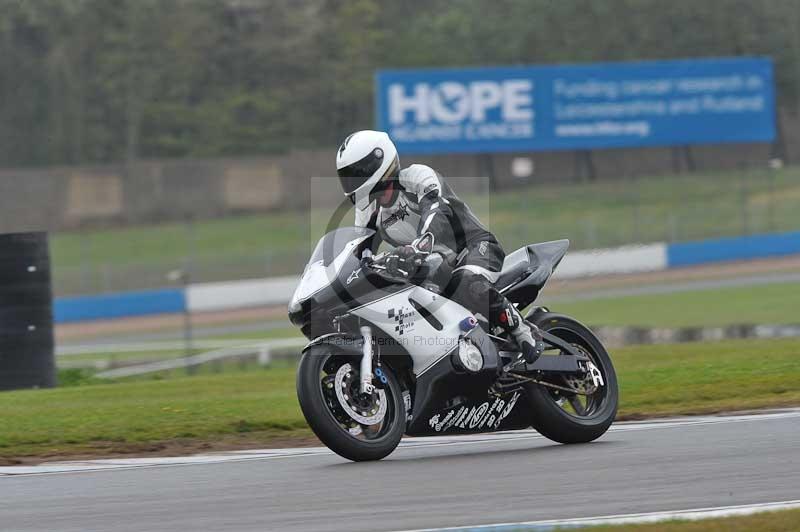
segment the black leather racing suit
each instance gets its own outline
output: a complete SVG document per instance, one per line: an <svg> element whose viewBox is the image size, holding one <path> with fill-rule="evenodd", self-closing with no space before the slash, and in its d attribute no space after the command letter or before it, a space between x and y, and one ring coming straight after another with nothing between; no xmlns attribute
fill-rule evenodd
<svg viewBox="0 0 800 532"><path fill-rule="evenodd" d="M408 245L425 232L432 232L435 238L434 252L442 254L454 272L444 292L444 295L469 309L486 317L492 326L500 326L509 331L518 325L519 315L493 285L502 267L505 253L494 235L485 228L467 205L457 197L445 180L430 167L417 163L400 171L393 185L394 192L388 202L376 210L356 212L356 225L376 230L381 239L394 246ZM377 249L377 241L372 245Z"/></svg>

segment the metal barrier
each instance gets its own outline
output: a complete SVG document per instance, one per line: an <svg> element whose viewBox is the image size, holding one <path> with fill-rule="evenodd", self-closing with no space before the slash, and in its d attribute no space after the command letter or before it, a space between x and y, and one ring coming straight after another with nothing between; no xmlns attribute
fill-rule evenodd
<svg viewBox="0 0 800 532"><path fill-rule="evenodd" d="M203 353L186 357L173 358L129 366L111 369L97 373L96 378L112 379L142 375L146 374L194 367L211 362L249 355L256 355L259 366L267 366L272 362L274 349L302 348L308 341L304 338L289 338L245 344L238 342L234 345L226 346ZM128 346L114 346L117 353L127 352L164 351L165 344L171 347L179 344L161 342L149 345L145 344L128 344ZM102 352L110 352L96 346L82 346L78 348L73 348L65 354L62 350L59 356L64 356ZM220 342L209 342L204 345L214 344L219 346Z"/></svg>

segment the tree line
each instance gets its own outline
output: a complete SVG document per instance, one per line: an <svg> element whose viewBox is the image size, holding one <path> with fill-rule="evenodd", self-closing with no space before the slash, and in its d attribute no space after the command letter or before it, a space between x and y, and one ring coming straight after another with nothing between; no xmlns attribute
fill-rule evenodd
<svg viewBox="0 0 800 532"><path fill-rule="evenodd" d="M289 149L337 145L345 131L372 126L374 70L387 68L608 61L705 56L762 55L775 59L779 104L795 111L800 105L800 2L789 0L602 0L0 0L0 167L92 163L167 157L213 157L279 153Z"/></svg>

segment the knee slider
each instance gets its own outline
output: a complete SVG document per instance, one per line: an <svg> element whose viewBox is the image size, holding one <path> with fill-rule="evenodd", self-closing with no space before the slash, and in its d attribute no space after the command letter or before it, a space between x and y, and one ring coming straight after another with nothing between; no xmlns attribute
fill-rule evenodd
<svg viewBox="0 0 800 532"><path fill-rule="evenodd" d="M493 287L489 281L480 275L472 274L467 280L468 288L472 296L479 299L483 302L489 302L489 298Z"/></svg>
<svg viewBox="0 0 800 532"><path fill-rule="evenodd" d="M482 308L490 306L491 290L491 286L489 282L481 276L465 271L458 271L453 276L450 286L450 296L458 302L466 306L474 312L480 312Z"/></svg>

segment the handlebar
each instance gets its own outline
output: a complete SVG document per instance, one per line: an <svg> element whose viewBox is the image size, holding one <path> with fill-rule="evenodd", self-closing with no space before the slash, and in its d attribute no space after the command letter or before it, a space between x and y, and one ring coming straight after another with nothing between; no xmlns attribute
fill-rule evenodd
<svg viewBox="0 0 800 532"><path fill-rule="evenodd" d="M419 252L421 259L418 265L418 268L413 277L423 279L432 277L437 272L444 262L443 257L437 253L429 253ZM387 272L386 262L394 255L390 252L383 252L383 253L365 258L365 266L377 272L382 273ZM411 276L408 271L398 268L402 278L408 280Z"/></svg>
<svg viewBox="0 0 800 532"><path fill-rule="evenodd" d="M366 266L375 271L380 273L387 272L388 269L385 262L394 255L390 252L384 252L380 254L368 257L364 257L362 260ZM407 278L410 276L408 271L398 268L398 270L402 275L403 278Z"/></svg>

